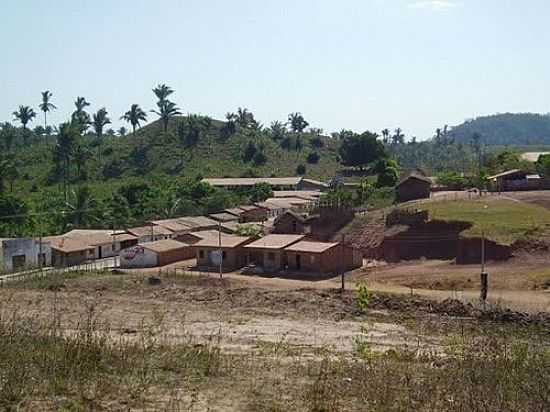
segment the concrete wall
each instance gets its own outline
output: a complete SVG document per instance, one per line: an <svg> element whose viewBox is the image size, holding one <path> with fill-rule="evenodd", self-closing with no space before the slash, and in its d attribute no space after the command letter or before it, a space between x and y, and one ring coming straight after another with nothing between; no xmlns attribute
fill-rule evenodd
<svg viewBox="0 0 550 412"><path fill-rule="evenodd" d="M0 242L0 271L11 272L18 270L22 270L40 267L39 254L42 253L43 257L43 266L51 266L52 261L50 244L43 242L41 247L39 240L31 238L17 238L4 240ZM20 267L15 267L14 265L20 264Z"/></svg>
<svg viewBox="0 0 550 412"><path fill-rule="evenodd" d="M262 208L258 208L250 211L246 211L239 216L239 222L241 223L254 222L260 222L268 219L268 212L266 209Z"/></svg>
<svg viewBox="0 0 550 412"><path fill-rule="evenodd" d="M158 254L158 266L164 266L172 263L186 260L191 259L195 257L195 252L192 247L188 246L184 246L178 249L167 251L162 252Z"/></svg>
<svg viewBox="0 0 550 412"><path fill-rule="evenodd" d="M85 262L85 261L93 259L93 253L86 251L80 251L69 253L64 253L55 249L52 249L52 266L59 267L75 266Z"/></svg>
<svg viewBox="0 0 550 412"><path fill-rule="evenodd" d="M223 260L222 267L222 271L233 271L242 268L246 263L246 255L242 247L237 248L222 248L222 252L225 252L225 256ZM201 247L195 246L194 248L198 267L210 270L218 270L219 266L214 263L211 256L211 253L220 249L216 247Z"/></svg>
<svg viewBox="0 0 550 412"><path fill-rule="evenodd" d="M290 251L286 251L289 270L316 273L339 273L343 270L348 271L358 268L362 266L362 256L359 251L348 247L344 247L344 258L342 259L342 246L336 246L321 253L296 252ZM297 255L300 255L300 269L298 269L297 262Z"/></svg>
<svg viewBox="0 0 550 412"><path fill-rule="evenodd" d="M120 266L124 268L132 268L154 267L158 265L158 258L156 253L147 249L140 245L125 249L120 253Z"/></svg>

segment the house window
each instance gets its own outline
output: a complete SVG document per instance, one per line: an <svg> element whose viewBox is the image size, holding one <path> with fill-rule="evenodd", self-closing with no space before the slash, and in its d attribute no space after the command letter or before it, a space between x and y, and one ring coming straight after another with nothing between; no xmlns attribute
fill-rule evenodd
<svg viewBox="0 0 550 412"><path fill-rule="evenodd" d="M273 261L275 260L275 254L273 252L269 252L268 255L268 260Z"/></svg>
<svg viewBox="0 0 550 412"><path fill-rule="evenodd" d="M199 252L199 258L202 259L204 258L204 252L205 251L201 250Z"/></svg>
<svg viewBox="0 0 550 412"><path fill-rule="evenodd" d="M292 223L292 229L295 234L297 230L297 223L298 222L294 221Z"/></svg>

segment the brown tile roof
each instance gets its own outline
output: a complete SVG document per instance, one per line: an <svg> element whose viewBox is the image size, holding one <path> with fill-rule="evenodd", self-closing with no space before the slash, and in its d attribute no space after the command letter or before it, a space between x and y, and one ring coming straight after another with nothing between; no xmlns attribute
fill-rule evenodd
<svg viewBox="0 0 550 412"><path fill-rule="evenodd" d="M205 230L201 231L198 231L189 233L190 235L195 236L201 239L209 238L212 237L216 237L217 239L219 232L216 230ZM222 236L224 235L222 232Z"/></svg>
<svg viewBox="0 0 550 412"><path fill-rule="evenodd" d="M237 216L243 215L242 214L246 211L241 207L237 207L239 208L233 208L225 209L225 211L224 212Z"/></svg>
<svg viewBox="0 0 550 412"><path fill-rule="evenodd" d="M79 240L89 245L95 246L107 244L111 244L115 239L113 238L114 232L111 230L97 230L79 229L75 229L63 235L64 236ZM117 240L123 240L120 236L125 235L126 240L137 239L135 236L130 235L123 231L117 231Z"/></svg>
<svg viewBox="0 0 550 412"><path fill-rule="evenodd" d="M151 225L149 226L145 226L126 229L129 233L139 237L146 236L150 236L153 231L153 235L164 235L168 236L173 234L173 232L167 228L157 225Z"/></svg>
<svg viewBox="0 0 550 412"><path fill-rule="evenodd" d="M276 186L289 186L298 185L301 181L303 177L281 177L277 178L209 178L201 180L213 186L252 186L259 183L265 183Z"/></svg>
<svg viewBox="0 0 550 412"><path fill-rule="evenodd" d="M292 191L273 191L273 197L278 199L279 198L299 198L307 200L316 200L323 194L319 191L304 191L294 190Z"/></svg>
<svg viewBox="0 0 550 412"><path fill-rule="evenodd" d="M276 234L270 234L251 243L245 246L246 248L269 249L281 249L286 247L303 239L305 235L298 235Z"/></svg>
<svg viewBox="0 0 550 412"><path fill-rule="evenodd" d="M238 217L230 213L222 213L224 212L220 213L210 214L209 216L213 219L219 222L223 222L236 221L238 220Z"/></svg>
<svg viewBox="0 0 550 412"><path fill-rule="evenodd" d="M244 244L250 240L250 238L246 237L224 234L222 232L221 239L221 248L232 248L240 246ZM217 236L212 236L206 237L198 242L192 246L199 247L219 247L220 243L220 238L218 233Z"/></svg>
<svg viewBox="0 0 550 412"><path fill-rule="evenodd" d="M50 243L51 248L60 251L64 253L71 253L85 251L94 249L94 247L89 245L85 242L81 240L61 235L62 236L54 236L44 237L43 240Z"/></svg>
<svg viewBox="0 0 550 412"><path fill-rule="evenodd" d="M163 240L160 240L153 242L141 244L142 247L157 253L167 252L175 250L183 249L189 247L188 244L171 239L167 239Z"/></svg>
<svg viewBox="0 0 550 412"><path fill-rule="evenodd" d="M176 220L182 223L188 225L192 227L196 230L196 228L202 228L215 227L219 223L214 220L204 216L191 216L189 217L181 217Z"/></svg>
<svg viewBox="0 0 550 412"><path fill-rule="evenodd" d="M339 245L339 243L316 242L314 241L301 241L285 248L286 251L302 252L307 253L321 253L334 247Z"/></svg>
<svg viewBox="0 0 550 412"><path fill-rule="evenodd" d="M239 206L239 208L245 211L252 211L258 209L259 209L259 207L255 205L241 205L243 206Z"/></svg>
<svg viewBox="0 0 550 412"><path fill-rule="evenodd" d="M186 224L183 222L179 221L176 219L163 219L165 220L160 220L152 221L153 224L156 225L160 226L169 230L173 232L184 232L188 231L193 230L193 228L190 224Z"/></svg>

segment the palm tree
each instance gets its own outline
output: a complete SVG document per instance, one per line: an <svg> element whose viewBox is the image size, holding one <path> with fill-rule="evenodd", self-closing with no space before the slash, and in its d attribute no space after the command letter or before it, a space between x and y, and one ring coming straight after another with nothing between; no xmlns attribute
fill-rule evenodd
<svg viewBox="0 0 550 412"><path fill-rule="evenodd" d="M155 95L158 99L160 103L166 101L169 96L173 93L174 93L174 90L164 84L159 84L157 87L152 90ZM158 103L159 107L161 106Z"/></svg>
<svg viewBox="0 0 550 412"><path fill-rule="evenodd" d="M292 113L288 115L288 121L290 125L291 129L294 133L302 133L309 124L304 118L301 113L297 112L296 113Z"/></svg>
<svg viewBox="0 0 550 412"><path fill-rule="evenodd" d="M74 146L72 153L73 159L77 169L77 179L81 180L85 180L85 175L83 172L85 165L86 161L90 158L90 153L88 149L81 143Z"/></svg>
<svg viewBox="0 0 550 412"><path fill-rule="evenodd" d="M127 133L127 129L123 126L121 126L118 131L119 135L121 136L125 136Z"/></svg>
<svg viewBox="0 0 550 412"><path fill-rule="evenodd" d="M79 129L81 134L85 132L90 124L91 124L91 120L89 114L85 111L85 107L90 106L90 103L86 101L85 97L77 97L75 104L76 109L72 115L72 120L79 124Z"/></svg>
<svg viewBox="0 0 550 412"><path fill-rule="evenodd" d="M382 130L381 133L383 137L383 142L384 144L388 144L389 142L390 130L386 128Z"/></svg>
<svg viewBox="0 0 550 412"><path fill-rule="evenodd" d="M133 136L135 136L136 126L139 127L140 125L140 121L146 121L147 115L141 108L138 104L132 104L129 111L126 112L120 119L126 121L132 125L133 131Z"/></svg>
<svg viewBox="0 0 550 412"><path fill-rule="evenodd" d="M100 141L103 135L103 130L106 125L112 123L105 108L102 108L97 111L97 113L93 115L92 126L96 135Z"/></svg>
<svg viewBox="0 0 550 412"><path fill-rule="evenodd" d="M42 96L42 102L39 106L40 110L44 112L44 129L47 129L47 113L56 109L58 108L55 105L49 101L52 96L52 93L48 90L41 92Z"/></svg>
<svg viewBox="0 0 550 412"><path fill-rule="evenodd" d="M163 131L167 133L168 124L170 119L175 116L181 114L181 113L175 103L167 100L162 101L158 101L159 111L154 110L150 111L158 115L163 125Z"/></svg>
<svg viewBox="0 0 550 412"><path fill-rule="evenodd" d="M70 199L65 203L70 212L69 216L70 222L74 227L84 226L88 226L93 222L97 221L97 210L96 212L97 203L95 199L94 199L90 190L87 186L83 186L74 191L74 189L71 193Z"/></svg>
<svg viewBox="0 0 550 412"><path fill-rule="evenodd" d="M61 124L57 136L57 143L53 150L53 155L55 160L60 163L60 167L63 172L63 178L65 201L67 198L67 185L70 173L70 163L74 150L79 131L74 123L66 122L68 123Z"/></svg>
<svg viewBox="0 0 550 412"><path fill-rule="evenodd" d="M18 120L22 125L25 130L27 129L27 124L32 121L35 116L36 118L36 114L34 111L31 107L27 106L20 105L17 111L14 111L13 114L16 120Z"/></svg>

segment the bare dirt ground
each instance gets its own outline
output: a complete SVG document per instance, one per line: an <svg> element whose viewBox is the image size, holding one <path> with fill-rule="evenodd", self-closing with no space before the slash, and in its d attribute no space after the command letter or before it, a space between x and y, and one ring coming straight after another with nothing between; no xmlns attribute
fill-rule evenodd
<svg viewBox="0 0 550 412"><path fill-rule="evenodd" d="M161 284L154 286L147 284L148 275L141 274L109 275L68 280L59 291L12 288L0 289L0 296L5 308L22 311L27 315L46 322L56 316L60 317L62 327L70 334L92 311L104 327L125 338L139 337L152 327L162 328L164 339L171 343L186 343L191 338L198 343L215 340L226 353L244 353L276 347L289 347L305 356L314 355L320 351L349 352L353 350L353 338L363 334L375 350L386 350L391 347L418 344L419 334L396 322L394 316L376 310L367 318L358 313L351 292L342 296L332 284L325 282L326 289L302 289L299 281L287 283L279 288L272 287L276 280L246 282L232 278L221 281L212 276L194 275L161 276ZM434 339L421 338L429 346Z"/></svg>

